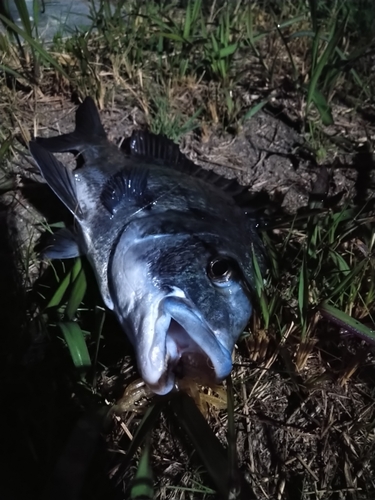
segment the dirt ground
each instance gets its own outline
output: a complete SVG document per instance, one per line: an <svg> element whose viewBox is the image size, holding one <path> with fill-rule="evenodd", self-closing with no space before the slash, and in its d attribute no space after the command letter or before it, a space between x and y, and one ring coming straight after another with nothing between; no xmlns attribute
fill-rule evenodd
<svg viewBox="0 0 375 500"><path fill-rule="evenodd" d="M318 339L306 348L310 354L302 371L291 368L298 347L292 333L285 345L278 345L274 338L263 338L260 331L238 345L233 373L238 456L240 471L251 486L257 499L339 499L368 500L375 496L375 361L373 347L356 340L341 337L337 328L320 319ZM343 150L332 146L320 164L316 162L309 146L280 104L275 102L246 123L237 136L212 128L203 135L195 130L182 139L182 150L195 162L228 177L235 177L258 196L255 201L270 207L268 214L294 214L307 207L312 193L331 205L373 198L375 159L370 145L375 139L374 114L357 114L344 105L334 107L335 124L325 132L334 138L350 140L351 146ZM12 167L17 179L16 189L1 196L1 238L4 243L1 251L2 285L4 296L4 316L8 332L30 325L30 312L22 317L25 303L30 303L30 290L44 268L39 262L31 262L26 272L20 268L28 249L39 239L41 214L58 202L51 195L42 207L35 200L39 193L32 181L40 179L24 149ZM44 441L42 429L34 425L35 413L46 423L43 409L53 421L49 425L62 429L57 450L61 450L78 410L71 402L77 397L63 375L61 399L57 402L58 386L53 389L42 380L49 347L34 323L30 346L24 338L19 341L25 352L21 370L5 392L11 406L19 400L9 388L24 388L22 416L16 424L18 434L26 424L29 436ZM154 435L154 474L160 499L206 498L169 487L190 485L197 478L194 453L177 438L168 419L162 418ZM24 129L44 136L71 131L74 126L74 104L65 100L38 102L36 109L25 101L22 113ZM120 99L101 112L102 121L111 141L118 142L144 123L142 113L134 108L124 109ZM102 396L113 402L119 394L119 386L124 386L134 373L128 358L125 365L121 355L108 355L113 365L99 375ZM114 468L120 460L124 425L133 433L140 417L126 413L123 422L115 418L101 462L104 469ZM226 412L210 408L206 418L224 444L227 418ZM31 372L33 382L39 383L40 399L35 397L36 389L24 382ZM55 410L45 410L45 398L49 396ZM125 488L134 472L133 467L123 478ZM61 215L58 206L51 211L57 221ZM5 338L8 347L15 343L9 333ZM39 453L48 448L46 443L39 444ZM26 446L22 439L16 438L17 446ZM44 457L41 461L43 470L48 470ZM91 498L103 498L98 491ZM19 250L23 257L15 260Z"/></svg>

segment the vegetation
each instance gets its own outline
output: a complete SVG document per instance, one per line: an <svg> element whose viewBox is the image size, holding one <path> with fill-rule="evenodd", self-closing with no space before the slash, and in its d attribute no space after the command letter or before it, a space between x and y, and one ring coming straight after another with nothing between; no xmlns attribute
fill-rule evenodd
<svg viewBox="0 0 375 500"><path fill-rule="evenodd" d="M10 262L9 283L22 276L22 284L4 300L4 355L6 398L23 428L17 445L25 447L36 499L44 485L39 465L49 472L80 413L90 410L96 417L88 421L95 437L108 428L109 447L117 452L108 461L113 468L111 488L117 480L131 498L213 498L216 493L225 498L371 498L374 494L374 357L371 349L375 342L374 227L373 161L375 4L369 0L253 1L188 0L93 2L91 11L92 27L84 30L77 27L68 38L57 33L52 42L45 42L38 31L38 10L34 1L34 21L30 21L25 0L16 0L22 26L15 25L4 9L0 13L4 29L0 36L0 105L3 111L0 125L1 207L5 215L14 210L14 198L22 207L28 238L3 251L3 262ZM178 396L155 401L137 388L121 400L123 387L136 377L131 361L116 353L132 353L120 330L101 305L94 279L84 260L40 264L34 249L36 237L30 226L41 232L65 223L65 213L41 221L18 190L29 185L19 177L33 178L25 147L40 125L34 120L39 103L81 98L90 94L104 111L113 105L138 112L144 125L179 142L194 134L203 142L213 135L222 139L239 136L262 109L292 124L305 141L294 156L307 155L321 169L314 184L316 188L333 161L351 153L364 168L359 172L365 188L354 198L327 195L329 181L292 215L268 207L263 214L261 228L269 259L267 276L257 273L257 302L250 329L239 343L232 379L227 381L228 400L219 388L201 388L187 384ZM265 433L276 449L273 456L257 438L267 421L267 400L273 404L271 429ZM95 482L84 490L84 498L104 498L110 486ZM356 119L367 119L365 139L356 131ZM182 427L185 436L178 444L172 437ZM322 411L320 429L314 412ZM236 429L242 437L236 451ZM349 339L339 335L340 329L350 333ZM12 300L25 312L17 314ZM80 447L71 435L73 449ZM267 462L273 473L261 468ZM272 393L280 390L280 402ZM92 459L89 451L81 460ZM20 417L27 414L27 426ZM262 460L261 451L271 458ZM342 124L348 114L352 121ZM286 418L277 419L280 410Z"/></svg>

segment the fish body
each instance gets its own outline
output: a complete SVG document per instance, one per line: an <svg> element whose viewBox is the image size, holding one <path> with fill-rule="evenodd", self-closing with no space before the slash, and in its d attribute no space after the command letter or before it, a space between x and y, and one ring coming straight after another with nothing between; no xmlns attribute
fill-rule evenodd
<svg viewBox="0 0 375 500"><path fill-rule="evenodd" d="M234 345L248 322L252 312L251 295L254 288L253 249L262 267L264 262L263 249L253 221L246 213L246 208L239 201L245 190L236 183L203 170L180 153L178 146L165 138L145 132L135 131L122 150L108 141L95 105L91 98L86 98L76 112L76 129L72 133L50 138L38 138L30 143L30 150L45 180L74 216L77 229L76 235L65 230L56 234L54 245L45 253L51 258L67 258L85 254L93 267L105 305L114 312L135 349L138 367L143 378L155 393L164 394L173 389L176 376L190 375L203 381L221 381L230 373L232 366L231 356ZM71 172L50 153L62 151L79 152L85 164Z"/></svg>

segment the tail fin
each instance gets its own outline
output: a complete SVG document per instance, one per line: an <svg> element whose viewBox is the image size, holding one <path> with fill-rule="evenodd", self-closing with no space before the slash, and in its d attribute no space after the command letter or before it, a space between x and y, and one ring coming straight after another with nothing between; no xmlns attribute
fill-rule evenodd
<svg viewBox="0 0 375 500"><path fill-rule="evenodd" d="M82 152L86 146L94 141L106 139L107 137L101 122L97 107L91 97L86 97L82 104L78 108L76 112L76 126L74 132L54 137L46 138L37 137L36 142L42 145L47 150L50 152L60 152L73 151Z"/></svg>

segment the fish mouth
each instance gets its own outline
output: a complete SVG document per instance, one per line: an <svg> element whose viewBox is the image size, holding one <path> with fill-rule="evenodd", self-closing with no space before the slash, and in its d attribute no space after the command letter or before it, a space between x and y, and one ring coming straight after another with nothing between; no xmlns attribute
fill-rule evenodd
<svg viewBox="0 0 375 500"><path fill-rule="evenodd" d="M199 383L218 383L228 376L232 368L231 351L221 344L217 337L193 305L184 299L172 297L166 297L159 308L161 313L155 323L155 334L147 356L143 357L142 374L145 381L155 394L164 395L171 391L175 386L175 379L187 376L193 378Z"/></svg>

